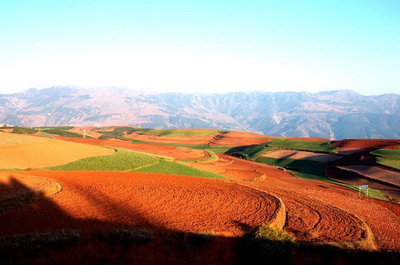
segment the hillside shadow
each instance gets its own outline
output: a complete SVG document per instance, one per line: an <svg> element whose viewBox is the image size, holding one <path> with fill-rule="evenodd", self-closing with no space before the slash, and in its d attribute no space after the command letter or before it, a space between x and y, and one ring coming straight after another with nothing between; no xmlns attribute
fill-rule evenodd
<svg viewBox="0 0 400 265"><path fill-rule="evenodd" d="M77 218L72 216L50 198L41 196L36 196L15 205L0 212L0 252L1 264L282 264L286 263L295 264L310 264L310 259L318 262L313 264L334 264L338 261L348 264L364 264L368 261L375 261L375 264L394 264L400 261L400 253L377 253L357 251L346 251L335 248L329 248L304 245L295 246L284 242L266 239L256 239L250 233L243 237L228 237L209 234L190 233L169 229L154 220L149 220L137 209L128 205L123 205L102 192L88 193L78 186L74 186L73 191L83 195L106 215L116 210L122 211L127 215L133 215L139 222L135 224L120 222L111 222L94 218ZM16 179L11 177L9 184L0 183L0 192L9 194L18 189L30 194L35 192ZM249 229L245 225L242 229Z"/></svg>
<svg viewBox="0 0 400 265"><path fill-rule="evenodd" d="M27 186L22 183L15 178L11 177L9 180L9 184L4 183L0 180L0 212L7 210L14 207L28 203L34 200L43 196L43 191L36 191L31 189Z"/></svg>

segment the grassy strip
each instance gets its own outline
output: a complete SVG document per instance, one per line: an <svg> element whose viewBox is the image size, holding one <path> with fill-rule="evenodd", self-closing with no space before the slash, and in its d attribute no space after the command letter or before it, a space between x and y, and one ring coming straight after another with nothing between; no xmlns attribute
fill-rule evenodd
<svg viewBox="0 0 400 265"><path fill-rule="evenodd" d="M119 148L114 148L118 151L115 154L103 156L91 157L82 159L63 165L56 166L52 167L44 168L46 170L86 170L109 171L123 171L130 170L150 164L158 162L160 159L154 156L143 153L138 152Z"/></svg>
<svg viewBox="0 0 400 265"><path fill-rule="evenodd" d="M55 126L53 127L39 127L39 129L44 130L56 129L63 130L69 130L75 128L72 126Z"/></svg>
<svg viewBox="0 0 400 265"><path fill-rule="evenodd" d="M37 130L29 128L21 127L14 127L12 131L12 133L21 134L33 134L38 132Z"/></svg>
<svg viewBox="0 0 400 265"><path fill-rule="evenodd" d="M330 145L329 141L312 141L291 140L286 139L282 140L278 140L267 143L267 146L272 147L277 147L287 149L291 149L305 151L317 152L330 153L334 152L337 148L337 147Z"/></svg>
<svg viewBox="0 0 400 265"><path fill-rule="evenodd" d="M258 145L254 145L246 147L245 146L241 147L234 147L227 151L227 153L231 155L236 156L243 158L247 160L255 160L260 156L265 153L277 150L279 149L275 148L267 147L265 143Z"/></svg>
<svg viewBox="0 0 400 265"><path fill-rule="evenodd" d="M262 162L260 163L270 164L288 169L299 171L303 173L309 174L321 177L324 177L324 164L316 161L308 160L298 160L286 158L285 159L281 159L265 157L260 157L256 159L256 162Z"/></svg>
<svg viewBox="0 0 400 265"><path fill-rule="evenodd" d="M376 160L377 163L381 165L385 166L398 170L400 170L400 157L396 158L397 157L377 157Z"/></svg>
<svg viewBox="0 0 400 265"><path fill-rule="evenodd" d="M376 156L376 162L381 165L385 166L398 170L400 170L400 149L378 149L371 152L369 153L371 154L375 156Z"/></svg>
<svg viewBox="0 0 400 265"><path fill-rule="evenodd" d="M266 147L265 143L254 147L251 147L243 151L243 153L247 154L250 160L254 160L258 158L261 155L265 153L277 150L278 149L274 148Z"/></svg>
<svg viewBox="0 0 400 265"><path fill-rule="evenodd" d="M65 137L72 137L83 138L83 135L76 133L63 130L59 129L46 129L44 130L39 130L43 133L57 135ZM86 135L86 138L93 138L91 137Z"/></svg>
<svg viewBox="0 0 400 265"><path fill-rule="evenodd" d="M304 160L284 159L280 159L261 157L255 161L258 162L273 165L284 169L288 169L290 173L298 177L322 181L349 188L353 190L358 192L359 188L356 186L333 180L326 178L324 174L324 167L322 163L316 161ZM377 190L370 188L368 196L372 198L387 200L387 199L382 193ZM361 190L362 194L366 195L366 190Z"/></svg>
<svg viewBox="0 0 400 265"><path fill-rule="evenodd" d="M376 156L385 157L390 156L394 157L398 157L400 160L400 149L378 149L371 152L369 153Z"/></svg>
<svg viewBox="0 0 400 265"><path fill-rule="evenodd" d="M144 132L143 134L147 135L168 136L189 137L193 137L210 136L215 135L219 131L214 129L204 130L192 130L178 129L180 130L174 129L154 129Z"/></svg>
<svg viewBox="0 0 400 265"><path fill-rule="evenodd" d="M112 131L100 130L95 130L98 132L102 134L99 138L100 139L105 139L116 138L118 139L130 141L130 139L128 139L124 138L124 134L131 134L135 132L145 133L146 132L151 130L152 129L142 128L137 128L126 126L122 127L114 127L114 130Z"/></svg>
<svg viewBox="0 0 400 265"><path fill-rule="evenodd" d="M200 161L203 162L210 161L214 161L218 160L218 157L217 156L213 151L209 150L203 150L206 152L211 156L206 158L191 159L181 160L179 161L188 162L196 162Z"/></svg>
<svg viewBox="0 0 400 265"><path fill-rule="evenodd" d="M211 151L215 153L222 154L228 151L231 147L217 146L211 146L205 149L208 151Z"/></svg>
<svg viewBox="0 0 400 265"><path fill-rule="evenodd" d="M141 168L138 170L131 170L135 172L156 173L160 173L180 175L199 177L211 178L222 179L226 179L226 177L225 176L210 172L201 170L184 165L172 162L166 161L160 161L159 163L154 165L149 165L151 166Z"/></svg>

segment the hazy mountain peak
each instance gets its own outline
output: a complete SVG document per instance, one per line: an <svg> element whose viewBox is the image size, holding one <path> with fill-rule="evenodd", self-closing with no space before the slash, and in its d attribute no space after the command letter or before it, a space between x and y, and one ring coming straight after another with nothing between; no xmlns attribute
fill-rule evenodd
<svg viewBox="0 0 400 265"><path fill-rule="evenodd" d="M149 93L117 87L83 88L68 86L56 86L43 89L30 89L20 93L0 96L0 123L28 126L82 125L111 125L126 124L144 127L167 128L213 128L231 130L247 130L271 135L294 136L306 136L332 138L400 138L400 96L394 94L378 96L364 96L351 90L339 90L316 93L296 92L236 92L221 94Z"/></svg>

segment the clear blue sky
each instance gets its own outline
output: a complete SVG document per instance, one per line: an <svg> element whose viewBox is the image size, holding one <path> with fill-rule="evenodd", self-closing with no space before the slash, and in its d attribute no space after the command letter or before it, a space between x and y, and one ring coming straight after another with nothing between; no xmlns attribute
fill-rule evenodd
<svg viewBox="0 0 400 265"><path fill-rule="evenodd" d="M34 87L41 88L55 85L100 86L120 86L135 89L165 91L187 91L215 92L260 90L271 91L307 91L311 92L335 89L351 89L364 94L400 93L400 0L306 0L216 1L132 1L84 1L38 1L0 0L0 93L11 93Z"/></svg>

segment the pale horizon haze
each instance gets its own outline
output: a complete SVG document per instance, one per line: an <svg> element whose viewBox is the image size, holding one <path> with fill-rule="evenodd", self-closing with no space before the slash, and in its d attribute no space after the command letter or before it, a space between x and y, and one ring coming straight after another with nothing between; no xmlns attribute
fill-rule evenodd
<svg viewBox="0 0 400 265"><path fill-rule="evenodd" d="M202 92L206 93L240 91L297 91L316 92L328 90L350 89L362 94L371 95L400 92L400 1L396 0L274 1L119 1L38 1L0 0L0 93L13 93L35 88L70 85L85 87L114 87L161 92Z"/></svg>

